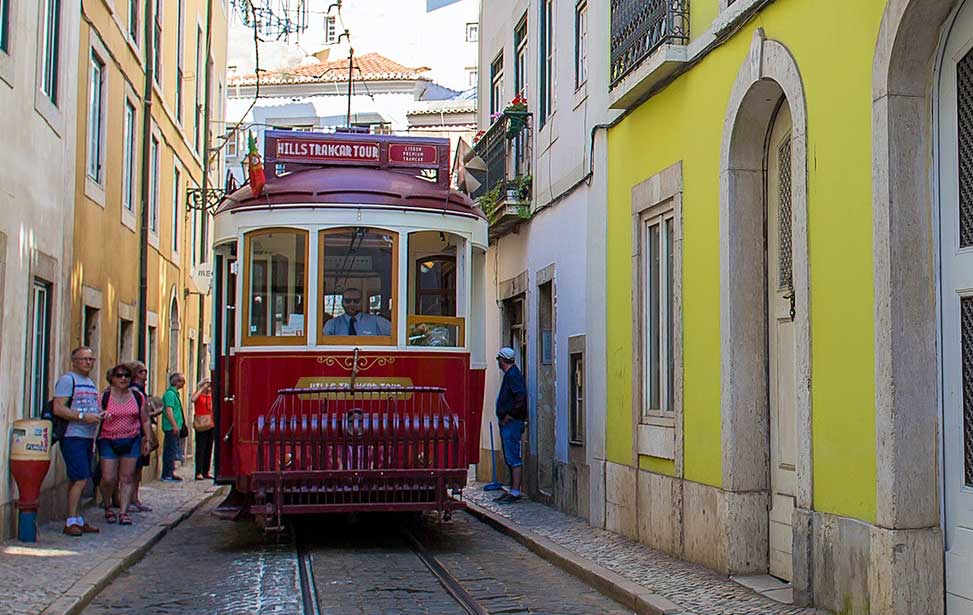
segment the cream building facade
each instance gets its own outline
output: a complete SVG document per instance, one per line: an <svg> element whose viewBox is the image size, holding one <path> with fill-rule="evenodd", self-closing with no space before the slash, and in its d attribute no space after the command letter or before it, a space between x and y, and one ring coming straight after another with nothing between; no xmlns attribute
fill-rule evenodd
<svg viewBox="0 0 973 615"><path fill-rule="evenodd" d="M0 121L0 132L3 136L0 151L0 393L0 427L4 436L0 441L0 474L8 478L9 434L13 421L36 415L51 392L58 371L65 365L69 341L71 248L73 216L74 157L76 132L73 116L76 106L76 63L73 51L78 45L79 16L71 3L57 1L0 0ZM16 488L11 478L0 481L0 535L8 535L13 529ZM56 462L48 478L49 487L64 479L64 468Z"/></svg>

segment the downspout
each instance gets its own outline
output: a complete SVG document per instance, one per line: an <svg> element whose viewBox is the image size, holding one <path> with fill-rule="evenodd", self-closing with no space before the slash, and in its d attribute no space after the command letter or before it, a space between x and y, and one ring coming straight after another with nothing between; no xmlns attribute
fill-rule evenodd
<svg viewBox="0 0 973 615"><path fill-rule="evenodd" d="M149 177L152 107L154 73L153 72L154 62L152 6L154 2L146 1L144 5L143 43L145 47L145 73L143 100L142 158L140 168L141 181L140 188L141 211L140 216L139 251L139 283L137 343L137 356L140 361L146 362L147 354L146 340L147 330L148 242L149 238L149 217L148 206L150 186Z"/></svg>
<svg viewBox="0 0 973 615"><path fill-rule="evenodd" d="M209 185L208 172L210 161L211 130L210 130L212 70L211 64L212 50L212 24L213 0L208 0L207 5L206 27L204 100L202 174L201 183L203 208L201 212L201 236L204 240L199 247L200 253L198 262L203 263L207 259L209 238L208 227L208 195ZM206 358L208 353L204 351L205 295L201 292L198 297L197 356L196 378L201 380L206 370L207 362ZM190 383L194 388L197 383Z"/></svg>

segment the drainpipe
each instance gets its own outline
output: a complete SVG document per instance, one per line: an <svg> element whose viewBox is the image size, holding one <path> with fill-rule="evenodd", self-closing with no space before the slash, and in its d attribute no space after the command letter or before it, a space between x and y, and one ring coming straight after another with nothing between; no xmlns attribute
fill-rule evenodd
<svg viewBox="0 0 973 615"><path fill-rule="evenodd" d="M204 240L199 248L200 252L200 257L198 262L202 263L208 255L208 199L209 181L208 174L210 154L211 132L210 128L211 110L212 71L211 66L213 0L208 0L206 24L204 102L202 171L201 183L203 208L201 214L201 236ZM197 356L196 380L201 380L206 372L207 363L204 342L204 327L205 295L201 293L198 296ZM196 383L190 383L194 388Z"/></svg>
<svg viewBox="0 0 973 615"><path fill-rule="evenodd" d="M153 71L154 63L152 6L153 2L147 0L144 5L143 43L145 47L145 72L143 100L142 157L140 168L141 183L140 194L141 206L139 244L139 286L137 336L137 356L140 361L146 362L147 352L146 342L147 328L148 249L149 231L149 197L150 187L149 183L151 128L151 117L154 75Z"/></svg>

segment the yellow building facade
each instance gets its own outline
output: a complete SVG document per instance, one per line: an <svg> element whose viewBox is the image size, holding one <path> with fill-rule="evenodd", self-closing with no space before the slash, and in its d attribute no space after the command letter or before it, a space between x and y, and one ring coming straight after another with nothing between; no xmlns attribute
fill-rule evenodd
<svg viewBox="0 0 973 615"><path fill-rule="evenodd" d="M193 273L205 272L210 256L210 215L191 203L190 192L202 187L204 148L214 145L215 123L209 119L222 117L226 63L228 8L224 0L84 0L81 4L77 120L78 144L74 234L75 245L71 281L72 305L72 346L91 345L98 356L97 382L114 363L139 359L149 366L149 394L162 396L169 372L184 372L188 380L185 404L198 379L208 376L211 308L206 286L193 283ZM210 155L208 186L222 184L219 157ZM207 142L206 127L213 129Z"/></svg>
<svg viewBox="0 0 973 615"><path fill-rule="evenodd" d="M973 199L969 199L973 106L973 3L960 1L694 0L690 3L613 3L610 29L647 19L664 20L647 34L612 37L610 107L623 111L608 130L606 500L605 525L642 542L731 575L769 575L786 581L795 602L841 613L973 613L973 266Z"/></svg>

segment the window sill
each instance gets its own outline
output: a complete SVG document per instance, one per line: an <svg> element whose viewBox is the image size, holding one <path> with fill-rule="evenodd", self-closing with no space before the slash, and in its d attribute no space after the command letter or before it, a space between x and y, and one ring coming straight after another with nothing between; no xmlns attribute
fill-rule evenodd
<svg viewBox="0 0 973 615"><path fill-rule="evenodd" d="M634 106L654 87L673 74L679 67L688 61L688 46L682 45L664 44L657 49L633 71L609 91L609 109L627 109Z"/></svg>
<svg viewBox="0 0 973 615"><path fill-rule="evenodd" d="M577 110L581 105L587 101L588 95L587 82L585 81L576 88L573 97L573 101L572 110Z"/></svg>
<svg viewBox="0 0 973 615"><path fill-rule="evenodd" d="M12 57L7 52L0 51L0 80L12 89L14 88L14 66Z"/></svg>
<svg viewBox="0 0 973 615"><path fill-rule="evenodd" d="M727 0L721 0L721 7L718 15L711 26L710 30L713 34L718 36L739 24L753 13L762 9L764 5L768 4L770 0L736 0L730 6L725 6Z"/></svg>
<svg viewBox="0 0 973 615"><path fill-rule="evenodd" d="M668 426L641 424L638 427L638 454L657 458L675 460L675 425Z"/></svg>
<svg viewBox="0 0 973 615"><path fill-rule="evenodd" d="M126 209L123 204L121 214L121 224L128 228L133 232L137 231L136 230L136 217L135 213Z"/></svg>
<svg viewBox="0 0 973 615"><path fill-rule="evenodd" d="M63 116L59 108L47 98L45 94L39 89L35 91L35 109L57 135L61 137L64 126Z"/></svg>
<svg viewBox="0 0 973 615"><path fill-rule="evenodd" d="M105 187L91 178L86 172L85 175L85 195L94 203L104 209L106 206L106 194Z"/></svg>

